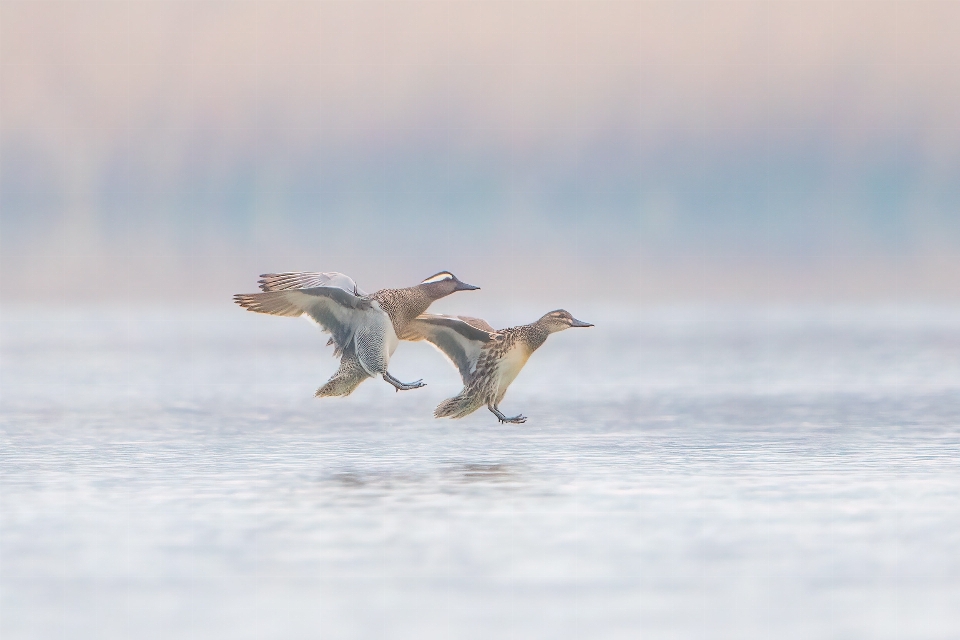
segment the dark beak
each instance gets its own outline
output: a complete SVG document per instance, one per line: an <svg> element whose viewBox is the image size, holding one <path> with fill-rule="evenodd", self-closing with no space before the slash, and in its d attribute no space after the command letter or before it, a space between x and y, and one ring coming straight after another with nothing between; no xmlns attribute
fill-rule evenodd
<svg viewBox="0 0 960 640"><path fill-rule="evenodd" d="M479 290L481 287L468 284L458 280L454 291L473 290Z"/></svg>
<svg viewBox="0 0 960 640"><path fill-rule="evenodd" d="M581 321L574 318L571 323L571 327L593 327L594 325L593 324Z"/></svg>

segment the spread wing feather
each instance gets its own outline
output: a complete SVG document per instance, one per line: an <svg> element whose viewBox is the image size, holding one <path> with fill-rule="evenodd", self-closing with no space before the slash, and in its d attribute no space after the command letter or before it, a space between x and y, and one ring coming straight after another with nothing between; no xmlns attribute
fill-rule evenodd
<svg viewBox="0 0 960 640"><path fill-rule="evenodd" d="M368 298L360 297L339 287L318 286L300 289L295 288L249 294L238 294L234 296L234 301L244 308L255 312L281 316L296 317L306 314L332 335L332 339L335 345L335 355L341 355L344 347L352 341L357 328L371 320L370 314L386 314L382 310L373 306Z"/></svg>
<svg viewBox="0 0 960 640"><path fill-rule="evenodd" d="M367 294L358 288L354 280L340 272L289 272L273 274L262 274L258 284L263 292L296 289L305 289L319 287L336 287L356 296L366 296Z"/></svg>
<svg viewBox="0 0 960 640"><path fill-rule="evenodd" d="M408 324L407 328L409 335L407 339L415 341L425 340L431 343L450 359L459 372L465 385L469 384L475 370L483 346L489 341L494 330L489 324L480 319L461 316L450 316L430 314L422 314Z"/></svg>

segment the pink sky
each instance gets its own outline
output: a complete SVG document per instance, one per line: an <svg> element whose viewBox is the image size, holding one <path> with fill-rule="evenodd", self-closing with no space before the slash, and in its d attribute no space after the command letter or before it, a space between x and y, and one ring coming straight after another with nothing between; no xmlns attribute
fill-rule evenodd
<svg viewBox="0 0 960 640"><path fill-rule="evenodd" d="M845 194L849 180L878 157L912 170L898 219L931 225L945 205L929 194L954 193L960 162L960 41L960 2L601 2L465 2L324 2L8 1L0 5L0 142L7 174L23 155L43 170L35 189L57 192L56 229L37 231L45 242L60 233L58 249L85 255L109 253L116 240L100 227L104 183L130 189L116 163L133 162L146 198L182 191L196 168L196 145L203 140L203 178L211 191L233 188L235 168L253 153L265 208L286 206L268 194L292 190L290 179L319 149L336 160L344 181L369 169L363 160L387 149L414 162L455 162L503 169L509 207L535 209L535 195L571 175L584 176L602 193L605 164L593 160L597 148L622 150L603 158L648 157L652 178L641 210L622 211L619 216L643 215L650 229L677 214L677 185L698 171L724 176L729 164L750 177L762 176L781 157L827 167L818 189L831 191L817 201L845 224L847 212L868 206ZM579 240L584 228L554 232L553 244L534 247L543 256ZM37 247L22 255L7 247L5 261L48 260ZM6 229L32 215L28 208L7 205ZM134 245L163 220L131 222ZM287 250L307 255L310 247L263 247L265 253ZM609 230L621 239L635 227Z"/></svg>

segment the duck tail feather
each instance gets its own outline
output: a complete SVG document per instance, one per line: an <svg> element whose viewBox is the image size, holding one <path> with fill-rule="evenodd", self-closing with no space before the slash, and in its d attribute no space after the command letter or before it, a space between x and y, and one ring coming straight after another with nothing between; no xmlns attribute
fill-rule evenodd
<svg viewBox="0 0 960 640"><path fill-rule="evenodd" d="M371 376L363 368L353 349L349 349L344 352L337 372L322 386L315 392L315 397L344 397L349 395L365 380Z"/></svg>
<svg viewBox="0 0 960 640"><path fill-rule="evenodd" d="M474 396L466 394L465 391L454 397L445 400L438 405L435 410L434 415L437 418L447 417L455 419L461 418L472 413L478 409L483 403Z"/></svg>

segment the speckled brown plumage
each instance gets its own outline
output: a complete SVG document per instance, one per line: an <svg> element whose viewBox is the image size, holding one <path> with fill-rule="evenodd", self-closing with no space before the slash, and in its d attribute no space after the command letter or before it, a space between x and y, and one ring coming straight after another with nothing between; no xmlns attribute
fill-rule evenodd
<svg viewBox="0 0 960 640"><path fill-rule="evenodd" d="M542 346L550 334L575 326L584 327L592 325L577 320L565 310L558 310L546 314L534 323L493 332L476 357L476 367L468 379L465 375L465 385L460 394L441 403L435 410L435 417L461 418L486 405L501 422L522 423L527 419L521 415L510 418L503 415L498 406L511 383L519 373L532 353Z"/></svg>
<svg viewBox="0 0 960 640"><path fill-rule="evenodd" d="M428 291L424 289L424 285L418 285L413 287L398 289L382 289L372 294L371 298L377 301L390 318L399 339L407 339L405 330L408 323L421 314L425 312L430 305L436 298L430 296Z"/></svg>
<svg viewBox="0 0 960 640"><path fill-rule="evenodd" d="M346 396L353 392L363 381L370 377L361 364L354 348L350 345L342 354L338 370L325 384L316 391L315 396L321 397Z"/></svg>
<svg viewBox="0 0 960 640"><path fill-rule="evenodd" d="M503 329L493 333L490 340L481 351L472 380L457 396L441 403L435 411L435 417L446 417L457 418L465 416L485 405L497 406L505 395L508 385L501 384L500 365L509 353L517 349L521 350L520 356L524 361L546 341L550 331L536 323Z"/></svg>

